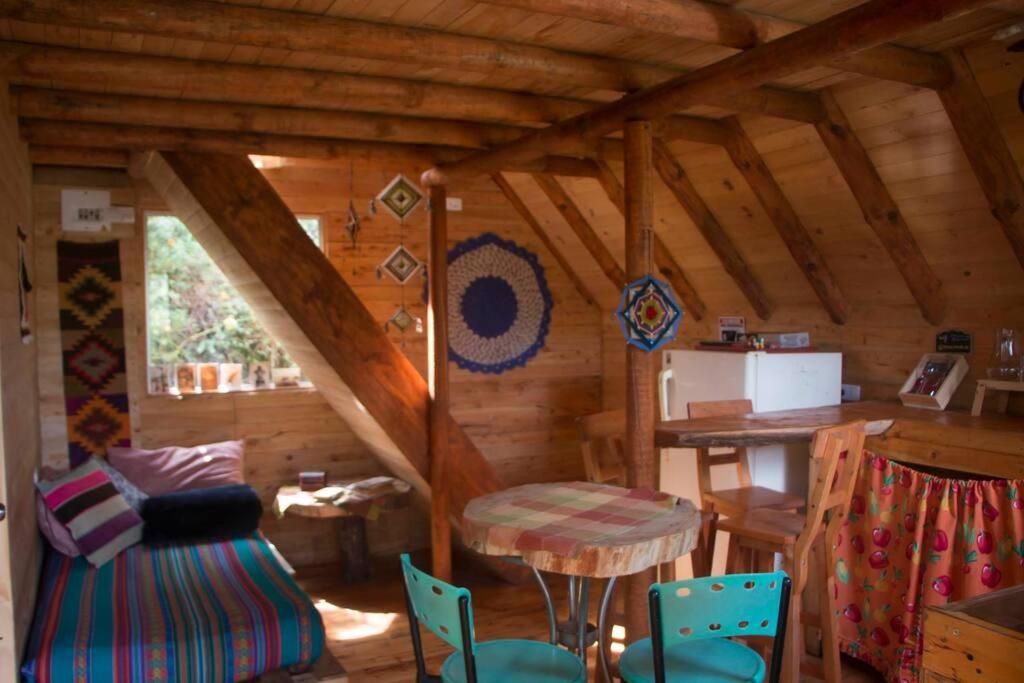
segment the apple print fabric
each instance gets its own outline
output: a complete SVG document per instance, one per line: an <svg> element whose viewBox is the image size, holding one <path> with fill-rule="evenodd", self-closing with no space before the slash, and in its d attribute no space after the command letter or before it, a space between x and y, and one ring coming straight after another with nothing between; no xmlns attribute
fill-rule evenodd
<svg viewBox="0 0 1024 683"><path fill-rule="evenodd" d="M866 451L858 477L848 519L842 529L836 552L836 589L840 644L843 651L872 665L892 683L918 682L922 642L923 607L957 601L1024 582L1024 480L955 480L924 474Z"/></svg>

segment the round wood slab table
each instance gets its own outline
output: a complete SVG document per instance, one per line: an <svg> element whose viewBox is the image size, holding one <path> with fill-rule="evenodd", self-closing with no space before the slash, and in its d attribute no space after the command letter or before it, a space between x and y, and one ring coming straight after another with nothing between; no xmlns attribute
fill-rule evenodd
<svg viewBox="0 0 1024 683"><path fill-rule="evenodd" d="M511 558L532 568L547 602L551 642L566 645L577 652L586 666L586 648L596 640L606 681L610 681L606 642L606 620L616 579L673 560L690 552L696 546L702 517L693 503L665 493L644 489L631 489L585 482L522 485L473 499L464 509L462 537L468 547L483 554ZM552 599L539 570L569 576L569 620L557 624ZM598 623L594 629L587 623L589 579L607 579L598 614Z"/></svg>

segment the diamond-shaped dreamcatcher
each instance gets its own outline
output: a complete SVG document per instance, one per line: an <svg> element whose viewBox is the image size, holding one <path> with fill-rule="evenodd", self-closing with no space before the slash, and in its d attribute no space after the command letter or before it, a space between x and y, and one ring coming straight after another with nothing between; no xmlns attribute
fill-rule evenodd
<svg viewBox="0 0 1024 683"><path fill-rule="evenodd" d="M401 245L396 248L380 266L380 270L389 274L400 284L404 284L416 274L422 264L408 249Z"/></svg>
<svg viewBox="0 0 1024 683"><path fill-rule="evenodd" d="M616 314L627 342L646 351L652 351L669 342L675 338L683 312L676 302L669 285L648 275L628 284L624 290Z"/></svg>
<svg viewBox="0 0 1024 683"><path fill-rule="evenodd" d="M422 320L409 312L404 305L398 308L385 324L386 332L390 326L394 326L398 331L403 333L410 328L415 326L417 332L422 332Z"/></svg>
<svg viewBox="0 0 1024 683"><path fill-rule="evenodd" d="M423 195L413 182L404 176L400 174L391 181L377 197L378 201L384 205L399 221L403 221L422 201Z"/></svg>

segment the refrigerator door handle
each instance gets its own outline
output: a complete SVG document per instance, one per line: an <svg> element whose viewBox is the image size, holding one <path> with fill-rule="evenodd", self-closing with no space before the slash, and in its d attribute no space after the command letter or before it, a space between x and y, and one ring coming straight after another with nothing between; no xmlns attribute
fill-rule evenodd
<svg viewBox="0 0 1024 683"><path fill-rule="evenodd" d="M662 421L667 421L671 419L671 412L669 403L671 394L670 391L670 384L673 380L673 369L669 368L660 372L658 381L661 416Z"/></svg>

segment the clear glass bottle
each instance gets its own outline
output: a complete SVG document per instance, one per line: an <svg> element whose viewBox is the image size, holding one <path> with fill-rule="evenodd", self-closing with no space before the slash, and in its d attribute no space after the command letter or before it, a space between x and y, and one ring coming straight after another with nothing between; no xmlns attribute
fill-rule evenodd
<svg viewBox="0 0 1024 683"><path fill-rule="evenodd" d="M996 331L995 341L992 360L986 374L990 379L1010 381L1021 381L1022 362L1020 350L1020 339L1016 330L1009 328L1001 328Z"/></svg>

